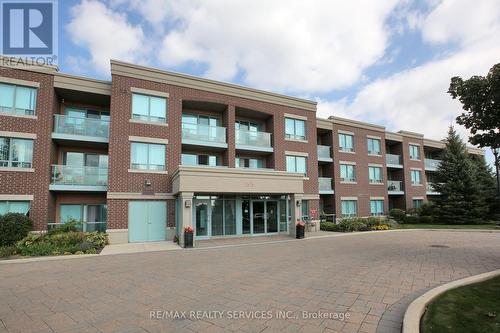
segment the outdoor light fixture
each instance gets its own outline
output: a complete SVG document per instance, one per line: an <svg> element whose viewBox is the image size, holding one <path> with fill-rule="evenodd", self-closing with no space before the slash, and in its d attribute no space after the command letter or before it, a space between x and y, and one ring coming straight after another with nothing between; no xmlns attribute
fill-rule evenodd
<svg viewBox="0 0 500 333"><path fill-rule="evenodd" d="M299 207L301 206L301 201L299 200L296 201L296 206Z"/></svg>
<svg viewBox="0 0 500 333"><path fill-rule="evenodd" d="M190 208L191 206L191 200L186 200L185 203L185 208Z"/></svg>
<svg viewBox="0 0 500 333"><path fill-rule="evenodd" d="M145 186L151 186L151 181L147 179L146 181L145 179Z"/></svg>

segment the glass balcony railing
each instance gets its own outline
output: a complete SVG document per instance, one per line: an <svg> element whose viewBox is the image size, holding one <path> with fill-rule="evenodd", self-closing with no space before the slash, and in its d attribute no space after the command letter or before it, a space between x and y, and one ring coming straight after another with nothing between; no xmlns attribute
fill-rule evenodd
<svg viewBox="0 0 500 333"><path fill-rule="evenodd" d="M72 117L64 115L55 115L54 122L54 133L70 135L84 136L88 137L107 138L109 137L109 120L89 118L82 118Z"/></svg>
<svg viewBox="0 0 500 333"><path fill-rule="evenodd" d="M225 144L226 142L226 128L224 127L205 125L186 123L182 123L182 138L183 142L197 142L205 144L210 146L210 143Z"/></svg>
<svg viewBox="0 0 500 333"><path fill-rule="evenodd" d="M394 181L390 180L386 183L388 183L388 191L391 192L402 192L403 190L403 182L401 181Z"/></svg>
<svg viewBox="0 0 500 333"><path fill-rule="evenodd" d="M319 184L319 192L331 192L333 191L332 184L332 178L320 177L318 178Z"/></svg>
<svg viewBox="0 0 500 333"><path fill-rule="evenodd" d="M437 192L434 186L434 183L428 182L426 185L426 192L429 193L440 193L438 192Z"/></svg>
<svg viewBox="0 0 500 333"><path fill-rule="evenodd" d="M390 154L386 154L386 164L391 165L395 165L402 166L402 160L401 155Z"/></svg>
<svg viewBox="0 0 500 333"><path fill-rule="evenodd" d="M332 159L331 152L331 146L317 145L317 150L318 160L330 160Z"/></svg>
<svg viewBox="0 0 500 333"><path fill-rule="evenodd" d="M61 185L84 186L107 186L108 182L108 168L92 167L86 166L78 167L67 165L52 165L51 180L51 185Z"/></svg>
<svg viewBox="0 0 500 333"><path fill-rule="evenodd" d="M425 169L428 170L437 170L438 167L441 161L436 159L433 159L425 158Z"/></svg>
<svg viewBox="0 0 500 333"><path fill-rule="evenodd" d="M247 146L261 148L271 148L271 133L256 131L251 131L240 129L236 129L235 134L236 145Z"/></svg>
<svg viewBox="0 0 500 333"><path fill-rule="evenodd" d="M92 232L96 231L101 232L106 232L107 226L107 222L105 221L103 222L78 222L75 226L77 230L85 232ZM53 223L47 223L47 230L49 231L54 230L64 225L64 223L55 223L51 222Z"/></svg>

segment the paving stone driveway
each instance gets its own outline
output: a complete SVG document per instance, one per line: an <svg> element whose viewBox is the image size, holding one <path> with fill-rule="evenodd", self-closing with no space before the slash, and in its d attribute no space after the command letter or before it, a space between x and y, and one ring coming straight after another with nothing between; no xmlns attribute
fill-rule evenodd
<svg viewBox="0 0 500 333"><path fill-rule="evenodd" d="M0 265L0 332L212 332L235 331L257 332L292 331L315 332L375 332L380 319L386 310L408 295L451 280L500 268L500 233L433 231L405 231L398 232L362 234L338 237L236 247L143 253L30 263ZM332 317L347 312L350 317L344 321L332 319L302 319L302 311L329 313ZM150 319L151 311L187 311L186 318L170 319ZM389 331L401 324L402 317L398 313L382 321L378 331ZM207 318L196 320L189 311L226 311L221 318ZM231 313L232 317L250 315L273 318L245 319L232 319L227 316ZM276 319L276 310L293 311L281 313L293 318ZM446 245L450 248L434 247L430 245ZM210 313L197 313L206 316Z"/></svg>

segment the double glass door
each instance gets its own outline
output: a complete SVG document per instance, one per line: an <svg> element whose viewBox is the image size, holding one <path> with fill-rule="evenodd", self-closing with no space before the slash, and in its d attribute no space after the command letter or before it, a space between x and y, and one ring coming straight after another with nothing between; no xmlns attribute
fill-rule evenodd
<svg viewBox="0 0 500 333"><path fill-rule="evenodd" d="M253 230L253 234L257 234L274 233L278 232L278 224L279 220L278 203L277 201L253 201L252 204Z"/></svg>

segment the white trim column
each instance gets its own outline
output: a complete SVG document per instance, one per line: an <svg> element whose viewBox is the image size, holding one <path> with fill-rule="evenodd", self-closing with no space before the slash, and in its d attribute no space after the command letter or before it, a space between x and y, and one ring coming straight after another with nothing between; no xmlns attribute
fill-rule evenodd
<svg viewBox="0 0 500 333"><path fill-rule="evenodd" d="M184 248L184 227L191 226L193 227L194 233L196 233L195 226L195 221L193 221L192 210L193 212L193 202L194 192L180 192L179 195L181 207L180 206L179 219L179 245ZM195 245L194 234L193 236L193 248Z"/></svg>
<svg viewBox="0 0 500 333"><path fill-rule="evenodd" d="M290 204L294 206L290 209L292 217L291 218L289 226L289 235L294 238L296 237L296 223L301 220L302 212L302 202L303 194L292 194L291 197Z"/></svg>

